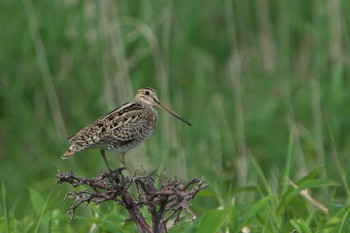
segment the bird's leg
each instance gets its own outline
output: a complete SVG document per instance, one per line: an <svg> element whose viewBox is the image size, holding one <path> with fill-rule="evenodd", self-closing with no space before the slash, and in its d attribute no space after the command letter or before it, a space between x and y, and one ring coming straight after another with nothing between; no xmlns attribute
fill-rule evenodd
<svg viewBox="0 0 350 233"><path fill-rule="evenodd" d="M121 160L120 160L122 165L129 171L130 175L132 175L132 170L126 165L125 158L125 153L122 153L121 156Z"/></svg>
<svg viewBox="0 0 350 233"><path fill-rule="evenodd" d="M109 165L108 161L107 160L105 155L105 151L104 150L100 150L101 155L104 161L108 168L110 173L113 172L113 171Z"/></svg>
<svg viewBox="0 0 350 233"><path fill-rule="evenodd" d="M115 187L114 181L115 181L113 177L113 171L109 165L108 161L107 160L105 155L105 151L104 150L100 150L100 153L104 161L108 168L110 174L106 176L108 180L109 180L113 187Z"/></svg>

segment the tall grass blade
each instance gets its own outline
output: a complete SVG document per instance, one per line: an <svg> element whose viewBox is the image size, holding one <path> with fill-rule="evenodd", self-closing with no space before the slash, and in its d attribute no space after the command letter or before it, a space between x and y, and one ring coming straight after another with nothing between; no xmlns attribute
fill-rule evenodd
<svg viewBox="0 0 350 233"><path fill-rule="evenodd" d="M7 233L11 232L10 231L10 220L8 206L7 200L7 196L5 186L3 181L2 186L2 200L4 212L5 217L6 221L7 229Z"/></svg>
<svg viewBox="0 0 350 233"><path fill-rule="evenodd" d="M331 140L331 142L334 148L334 156L336 160L337 164L338 170L342 179L343 184L347 194L348 199L347 200L347 205L349 205L350 203L350 189L346 176L346 174L342 166L342 164L337 153L337 151L335 148L335 143L334 138L329 122L328 123L328 127L329 133Z"/></svg>
<svg viewBox="0 0 350 233"><path fill-rule="evenodd" d="M50 69L48 58L45 46L42 38L39 32L39 25L37 17L31 0L22 0L26 15L28 20L31 36L35 50L39 67L43 81L52 117L55 124L56 130L59 136L63 139L67 134L65 124L63 119L62 112L60 107L59 100L54 83L52 73Z"/></svg>
<svg viewBox="0 0 350 233"><path fill-rule="evenodd" d="M348 209L344 215L341 222L339 229L339 231L337 232L342 233L346 232L346 228L345 230L346 224L349 224L349 218L350 212L350 208L348 208Z"/></svg>
<svg viewBox="0 0 350 233"><path fill-rule="evenodd" d="M270 194L270 190L268 182L265 175L264 174L262 170L257 162L254 158L253 156L249 156L250 159L252 163L255 168L255 169L263 184L265 189L268 193L269 194Z"/></svg>
<svg viewBox="0 0 350 233"><path fill-rule="evenodd" d="M283 179L283 193L285 193L287 191L288 187L288 182L290 174L291 166L292 157L293 147L293 133L291 132L289 136L289 141L287 151L287 157L286 166Z"/></svg>

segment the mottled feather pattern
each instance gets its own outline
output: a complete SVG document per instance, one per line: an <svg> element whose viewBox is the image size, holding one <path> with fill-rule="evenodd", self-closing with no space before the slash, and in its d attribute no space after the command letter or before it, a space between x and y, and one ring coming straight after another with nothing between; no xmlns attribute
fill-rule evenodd
<svg viewBox="0 0 350 233"><path fill-rule="evenodd" d="M69 141L73 148L70 148L76 152L87 149L99 148L119 152L124 152L130 149L130 147L135 147L147 138L153 131L156 126L158 119L158 115L154 108L146 104L133 101L123 105L121 107L114 110L99 118L95 122L81 130L77 134L70 137Z"/></svg>
<svg viewBox="0 0 350 233"><path fill-rule="evenodd" d="M71 145L67 151L63 154L62 158L64 159L80 151L87 149L100 148L98 149L122 153L122 154L135 147L145 140L150 135L151 135L156 127L158 120L158 115L155 109L155 105L167 111L190 126L192 124L181 117L171 110L160 103L158 99L157 94L152 88L143 88L138 90L134 100L125 104L101 117L96 120L95 122L84 128L74 135L68 138Z"/></svg>

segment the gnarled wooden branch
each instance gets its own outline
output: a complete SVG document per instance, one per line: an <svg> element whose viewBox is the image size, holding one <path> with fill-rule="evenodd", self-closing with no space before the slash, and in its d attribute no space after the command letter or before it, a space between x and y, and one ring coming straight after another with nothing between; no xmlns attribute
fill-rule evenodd
<svg viewBox="0 0 350 233"><path fill-rule="evenodd" d="M199 191L207 187L203 179L194 178L184 185L182 180L177 178L170 179L165 171L162 176L157 175L155 171L148 173L144 170L142 176L136 176L128 177L123 175L124 168L119 168L112 172L106 172L97 177L90 179L75 175L73 172L58 172L57 177L57 183L69 183L75 188L81 186L86 188L82 191L70 191L65 197L65 199L70 198L74 200L73 204L68 212L71 216L70 223L74 218L74 212L80 205L85 204L86 206L91 203L98 204L108 201L112 201L125 208L128 212L132 221L137 225L139 232L167 232L167 224L170 220L174 220L175 225L180 219L182 211L188 213L191 217L189 221L194 221L196 217L195 213L190 210L191 205L190 200L194 198ZM146 207L151 216L151 222L147 223L140 209ZM137 195L131 196L130 186L136 187ZM154 180L157 176L159 180L159 187L156 187Z"/></svg>

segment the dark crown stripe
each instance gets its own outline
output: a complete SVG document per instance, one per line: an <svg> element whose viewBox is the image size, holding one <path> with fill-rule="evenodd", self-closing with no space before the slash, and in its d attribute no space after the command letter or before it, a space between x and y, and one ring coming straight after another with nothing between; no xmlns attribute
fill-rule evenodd
<svg viewBox="0 0 350 233"><path fill-rule="evenodd" d="M155 93L157 92L152 88L148 87L143 87L142 90L147 89L145 90L149 90Z"/></svg>
<svg viewBox="0 0 350 233"><path fill-rule="evenodd" d="M154 89L149 87L145 87L141 88L144 89L153 90L154 92Z"/></svg>

